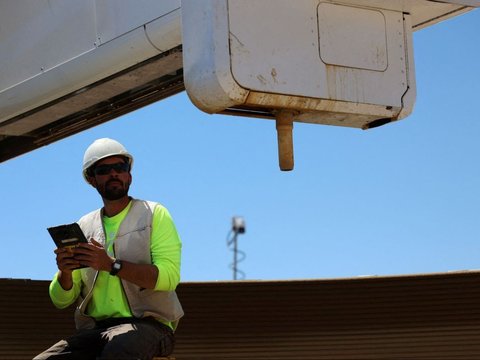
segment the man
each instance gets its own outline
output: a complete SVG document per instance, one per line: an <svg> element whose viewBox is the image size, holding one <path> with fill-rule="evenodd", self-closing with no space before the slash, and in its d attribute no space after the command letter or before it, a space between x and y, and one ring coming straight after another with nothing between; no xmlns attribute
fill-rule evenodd
<svg viewBox="0 0 480 360"><path fill-rule="evenodd" d="M173 351L174 339L173 332L183 312L174 290L179 282L181 243L174 224L167 210L161 204L130 198L128 193L132 178L130 171L133 164L133 158L123 145L113 139L103 138L92 143L85 152L83 163L83 175L86 181L98 191L102 198L104 207L82 217L78 222L89 242L73 249L59 248L55 250L58 271L50 285L49 292L53 303L59 308L64 308L77 301L75 316L77 331L74 335L59 342L33 360L58 359L140 359L150 360L155 356L167 356Z"/></svg>

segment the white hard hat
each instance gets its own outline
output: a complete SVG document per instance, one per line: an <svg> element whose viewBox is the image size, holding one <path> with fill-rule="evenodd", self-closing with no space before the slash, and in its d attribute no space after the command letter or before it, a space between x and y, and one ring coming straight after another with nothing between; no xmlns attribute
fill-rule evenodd
<svg viewBox="0 0 480 360"><path fill-rule="evenodd" d="M89 146L85 152L83 160L83 174L84 178L88 183L88 177L87 172L90 167L100 160L108 157L115 156L123 156L127 158L131 169L133 162L133 157L126 149L122 144L115 140L108 138L102 138L96 140Z"/></svg>

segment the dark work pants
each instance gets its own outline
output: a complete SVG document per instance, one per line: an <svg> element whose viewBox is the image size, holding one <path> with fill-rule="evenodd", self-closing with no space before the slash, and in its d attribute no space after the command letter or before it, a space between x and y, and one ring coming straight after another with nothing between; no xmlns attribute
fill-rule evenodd
<svg viewBox="0 0 480 360"><path fill-rule="evenodd" d="M174 336L172 330L167 326L151 318L140 319L124 318L119 319L114 318L98 322L96 328L89 330L79 330L72 336L55 344L44 352L35 357L34 360L105 360L109 359L122 360L150 360L155 356L167 356L172 353L174 345Z"/></svg>

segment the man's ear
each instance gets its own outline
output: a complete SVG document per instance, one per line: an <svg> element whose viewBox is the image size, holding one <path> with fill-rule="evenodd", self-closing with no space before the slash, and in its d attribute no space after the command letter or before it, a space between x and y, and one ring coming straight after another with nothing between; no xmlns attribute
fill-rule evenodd
<svg viewBox="0 0 480 360"><path fill-rule="evenodd" d="M95 177L87 176L87 180L90 185L95 188L96 188L97 185Z"/></svg>

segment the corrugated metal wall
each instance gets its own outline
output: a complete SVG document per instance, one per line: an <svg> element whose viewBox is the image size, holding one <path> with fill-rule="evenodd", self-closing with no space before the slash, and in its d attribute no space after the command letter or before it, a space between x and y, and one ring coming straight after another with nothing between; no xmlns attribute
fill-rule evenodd
<svg viewBox="0 0 480 360"><path fill-rule="evenodd" d="M415 276L383 277L297 281L251 281L200 283L182 283L177 291L187 313L177 330L177 346L175 354L178 360L195 359L432 359L480 359L480 272L468 272ZM48 282L38 281L0 280L1 323L0 328L0 360L28 359L72 329L71 311L58 311L50 305L47 293Z"/></svg>
<svg viewBox="0 0 480 360"><path fill-rule="evenodd" d="M58 310L52 304L48 295L48 288L49 282L45 281L17 280L0 279L0 360L24 360L29 359L58 341L61 337L74 331L73 316L73 308L65 310Z"/></svg>

